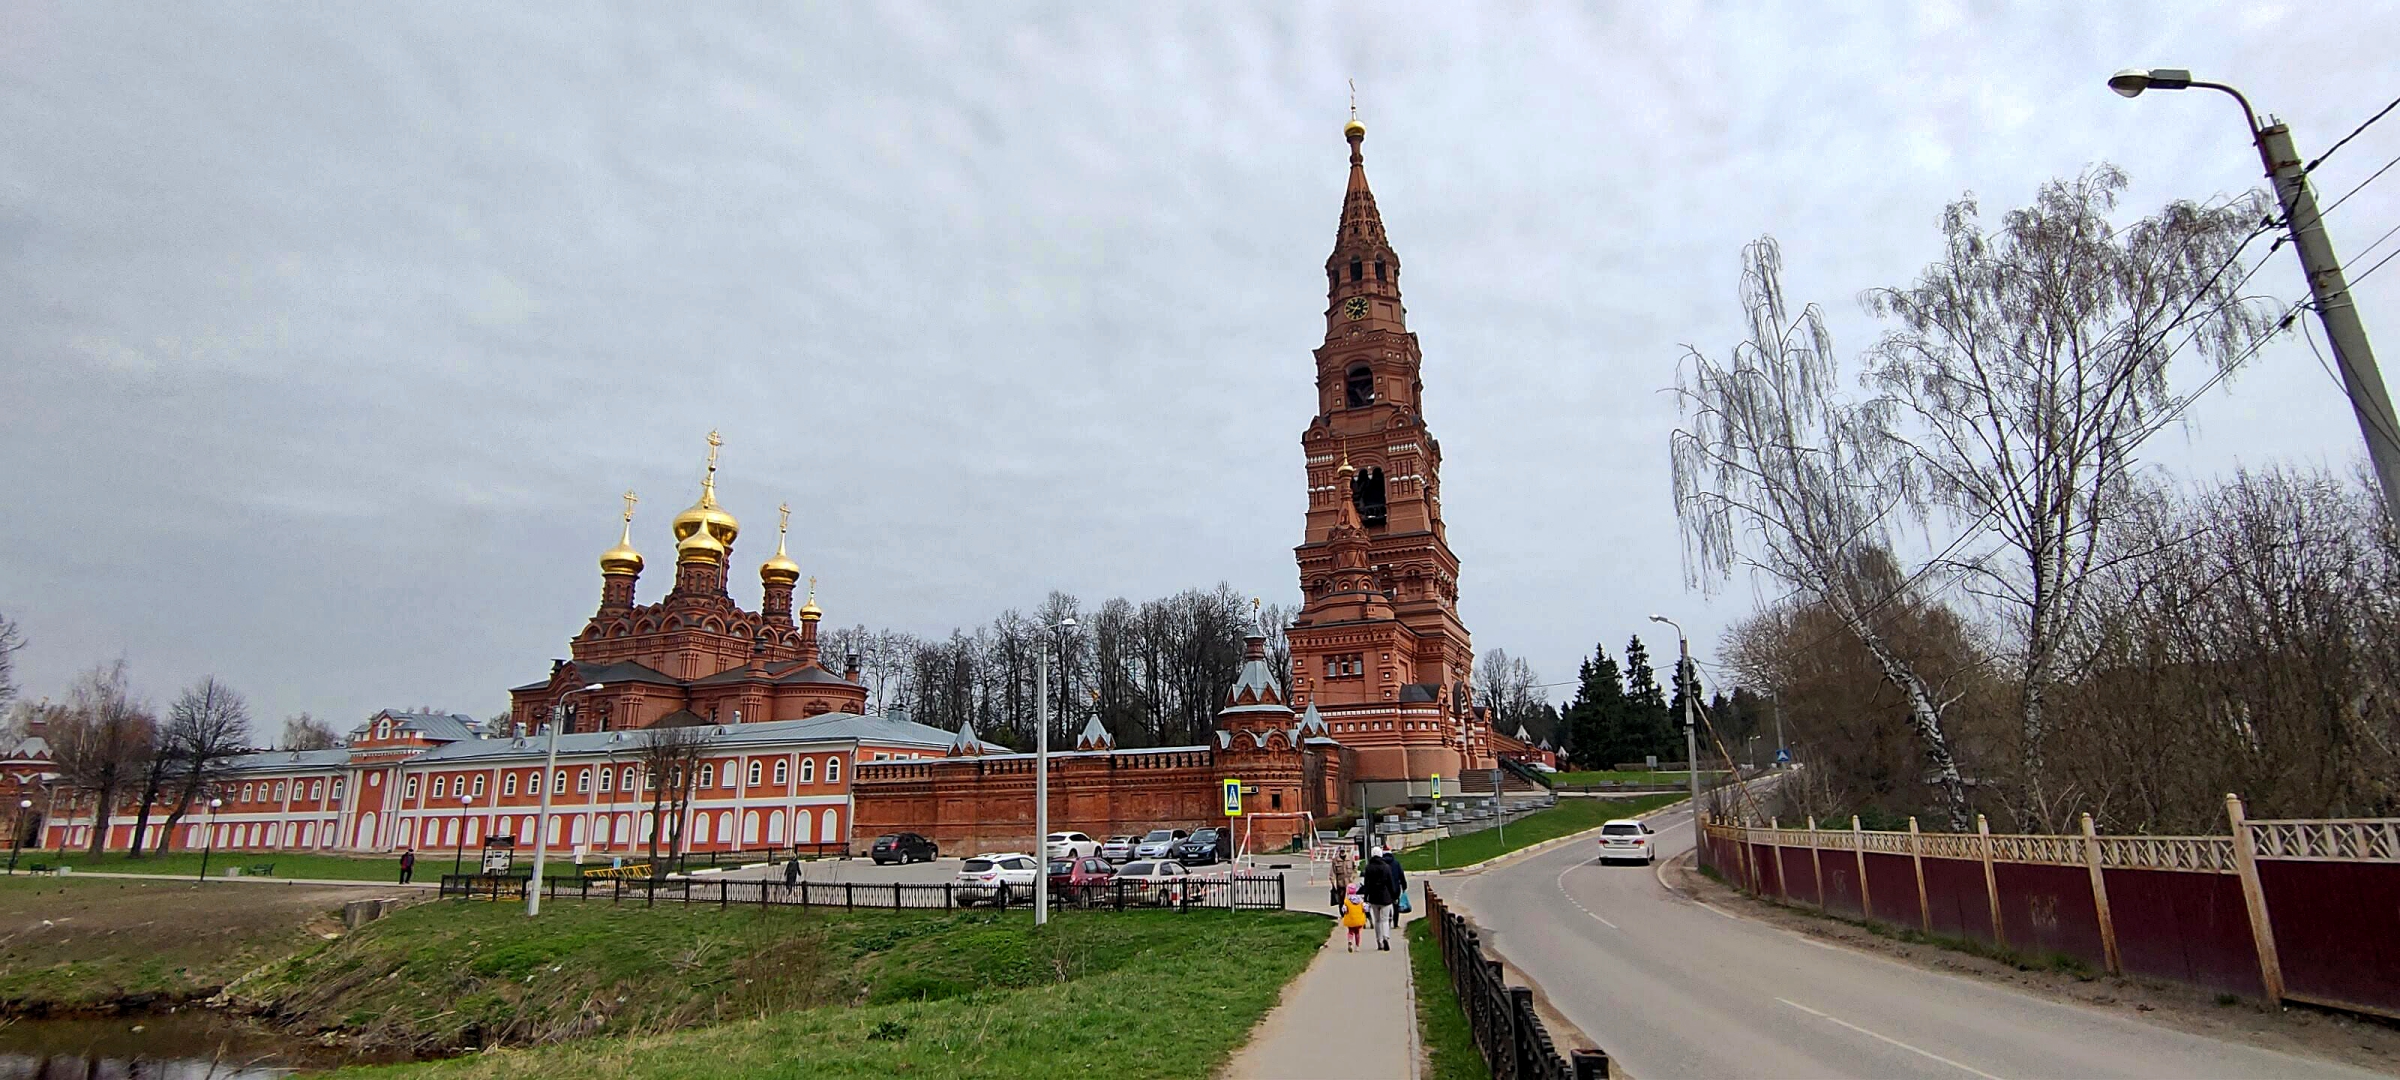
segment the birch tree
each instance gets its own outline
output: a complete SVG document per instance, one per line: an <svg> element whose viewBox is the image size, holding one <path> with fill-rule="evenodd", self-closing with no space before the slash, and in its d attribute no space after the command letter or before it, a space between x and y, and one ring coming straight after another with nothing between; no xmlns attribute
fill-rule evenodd
<svg viewBox="0 0 2400 1080"><path fill-rule="evenodd" d="M1830 335L1815 305L1791 313L1782 294L1780 250L1770 237L1746 246L1740 293L1748 335L1720 360L1688 345L1675 390L1685 424L1670 435L1674 499L1683 539L1687 575L1696 586L1715 587L1740 567L1753 570L1822 606L1873 659L1882 676L1900 693L1933 790L1952 828L1963 830L1971 822L1966 787L1943 720L1947 706L1884 631L1881 619L1898 596L1877 586L1891 532L1923 498L1889 431L1891 406L1878 400L1854 405L1836 395L1839 367Z"/></svg>

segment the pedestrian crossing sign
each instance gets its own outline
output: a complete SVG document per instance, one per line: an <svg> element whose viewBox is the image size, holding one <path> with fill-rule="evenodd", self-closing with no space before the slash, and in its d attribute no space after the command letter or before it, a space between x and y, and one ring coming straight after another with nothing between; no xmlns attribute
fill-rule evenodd
<svg viewBox="0 0 2400 1080"><path fill-rule="evenodd" d="M1431 797L1437 801L1442 798L1442 779L1440 774L1436 773L1431 774Z"/></svg>
<svg viewBox="0 0 2400 1080"><path fill-rule="evenodd" d="M1224 815L1228 817L1237 817L1242 814L1243 782L1237 779L1226 779L1222 781Z"/></svg>

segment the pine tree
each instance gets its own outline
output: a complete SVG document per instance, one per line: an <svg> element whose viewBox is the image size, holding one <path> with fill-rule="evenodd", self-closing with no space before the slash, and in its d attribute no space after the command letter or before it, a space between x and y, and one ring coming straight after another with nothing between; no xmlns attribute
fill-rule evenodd
<svg viewBox="0 0 2400 1080"><path fill-rule="evenodd" d="M1579 665L1579 687L1560 720L1566 748L1577 769L1607 770L1625 749L1624 726L1626 710L1619 668L1602 646L1596 646L1594 656Z"/></svg>

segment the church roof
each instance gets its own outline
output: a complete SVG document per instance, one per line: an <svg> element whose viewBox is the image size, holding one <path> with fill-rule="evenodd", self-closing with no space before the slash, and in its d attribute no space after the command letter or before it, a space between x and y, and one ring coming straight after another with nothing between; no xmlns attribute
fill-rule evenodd
<svg viewBox="0 0 2400 1080"><path fill-rule="evenodd" d="M344 746L313 750L279 750L255 752L236 756L228 764L229 770L236 773L255 771L273 771L318 768L340 768L349 765L350 750Z"/></svg>
<svg viewBox="0 0 2400 1080"><path fill-rule="evenodd" d="M1400 702L1431 702L1439 700L1439 684L1413 683L1401 687L1399 697Z"/></svg>
<svg viewBox="0 0 2400 1080"><path fill-rule="evenodd" d="M1096 746L1115 747L1116 741L1103 724L1099 716L1095 714L1086 724L1077 741L1078 750Z"/></svg>
<svg viewBox="0 0 2400 1080"><path fill-rule="evenodd" d="M394 723L395 734L412 734L431 741L452 742L480 737L480 722L463 714L388 709L380 711L353 730L354 736L370 729L379 720L388 718Z"/></svg>
<svg viewBox="0 0 2400 1080"><path fill-rule="evenodd" d="M1304 739L1320 736L1328 736L1330 732L1329 724L1325 721L1312 700L1301 715L1295 730L1298 735Z"/></svg>
<svg viewBox="0 0 2400 1080"><path fill-rule="evenodd" d="M596 664L577 662L576 667L578 678L584 682L610 683L631 682L679 686L684 682L633 660ZM546 687L546 683L535 684L534 688Z"/></svg>

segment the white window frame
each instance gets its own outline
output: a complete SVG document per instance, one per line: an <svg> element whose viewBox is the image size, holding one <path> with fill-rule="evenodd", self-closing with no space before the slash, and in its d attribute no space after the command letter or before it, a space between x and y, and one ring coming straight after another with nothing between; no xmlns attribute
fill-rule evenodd
<svg viewBox="0 0 2400 1080"><path fill-rule="evenodd" d="M825 782L831 784L840 782L841 766L841 759L837 756L826 758Z"/></svg>
<svg viewBox="0 0 2400 1080"><path fill-rule="evenodd" d="M815 780L815 758L805 756L800 759L799 780L800 784L813 784Z"/></svg>
<svg viewBox="0 0 2400 1080"><path fill-rule="evenodd" d="M503 774L502 789L504 797L515 797L517 793L518 783L517 775L514 771Z"/></svg>
<svg viewBox="0 0 2400 1080"><path fill-rule="evenodd" d="M755 787L761 785L762 763L758 758L752 758L748 761L747 776L747 786Z"/></svg>
<svg viewBox="0 0 2400 1080"><path fill-rule="evenodd" d="M472 797L476 798L480 798L484 795L485 787L485 776L478 774L473 777Z"/></svg>
<svg viewBox="0 0 2400 1080"><path fill-rule="evenodd" d="M715 783L715 771L714 762L703 764L700 768L697 787L703 789L712 788Z"/></svg>
<svg viewBox="0 0 2400 1080"><path fill-rule="evenodd" d="M777 788L787 785L789 778L789 762L785 759L777 759L774 764L773 773L773 783Z"/></svg>
<svg viewBox="0 0 2400 1080"><path fill-rule="evenodd" d="M527 796L539 796L542 791L543 778L540 770L536 769L529 773L527 780L526 791Z"/></svg>
<svg viewBox="0 0 2400 1080"><path fill-rule="evenodd" d="M407 779L404 798L413 799L418 797L419 783L419 777L412 775Z"/></svg>
<svg viewBox="0 0 2400 1080"><path fill-rule="evenodd" d="M430 796L430 797L437 800L446 798L448 789L447 783L448 779L447 774L436 774Z"/></svg>
<svg viewBox="0 0 2400 1080"><path fill-rule="evenodd" d="M600 793L609 793L613 791L615 773L613 769L603 767L598 774L599 789Z"/></svg>
<svg viewBox="0 0 2400 1080"><path fill-rule="evenodd" d="M551 781L553 794L564 794L567 782L567 770L562 768L555 770Z"/></svg>
<svg viewBox="0 0 2400 1080"><path fill-rule="evenodd" d="M587 766L578 770L576 777L576 794L588 794L590 790L592 770Z"/></svg>

